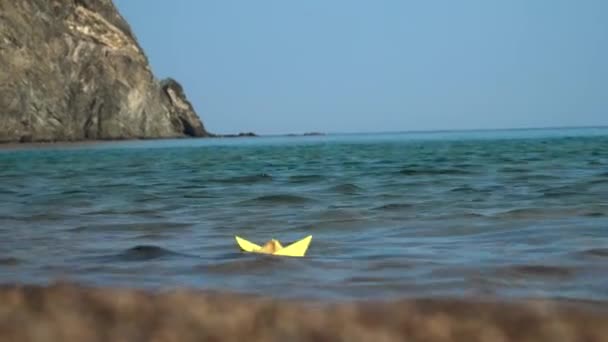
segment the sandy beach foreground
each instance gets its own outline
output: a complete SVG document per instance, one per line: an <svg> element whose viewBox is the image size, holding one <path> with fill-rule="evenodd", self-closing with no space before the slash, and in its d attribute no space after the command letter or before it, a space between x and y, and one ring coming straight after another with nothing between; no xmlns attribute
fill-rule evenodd
<svg viewBox="0 0 608 342"><path fill-rule="evenodd" d="M57 284L47 287L37 286L5 285L0 288L0 341L268 341L549 341L605 341L608 334L608 312L598 304L538 301L510 303L482 300L419 299L394 302L308 303L232 294L215 293L184 289L161 292L147 292L139 290L102 288L87 288L72 284Z"/></svg>

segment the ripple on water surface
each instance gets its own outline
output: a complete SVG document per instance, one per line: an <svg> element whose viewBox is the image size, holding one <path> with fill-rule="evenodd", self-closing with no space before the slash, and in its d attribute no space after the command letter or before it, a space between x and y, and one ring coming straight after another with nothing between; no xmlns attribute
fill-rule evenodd
<svg viewBox="0 0 608 342"><path fill-rule="evenodd" d="M386 298L392 296L430 296L486 294L508 297L551 297L608 300L608 186L608 129L604 130L482 132L310 137L306 138L213 139L127 142L52 149L0 151L0 277L4 282L43 282L66 277L95 284L151 287L186 286L287 296L308 296L326 298ZM313 239L307 258L289 259L240 253L235 243L234 233L261 244L274 237L288 244L312 233Z"/></svg>

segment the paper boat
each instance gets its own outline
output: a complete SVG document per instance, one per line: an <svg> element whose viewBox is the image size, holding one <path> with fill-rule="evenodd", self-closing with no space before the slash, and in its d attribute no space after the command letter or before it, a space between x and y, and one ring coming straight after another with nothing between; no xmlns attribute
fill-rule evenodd
<svg viewBox="0 0 608 342"><path fill-rule="evenodd" d="M257 245L238 236L235 236L237 244L243 251L253 253L268 254L280 256L301 257L305 256L307 250L310 244L312 238L312 234L300 240L292 243L284 247L282 245L278 240L272 239L262 246Z"/></svg>

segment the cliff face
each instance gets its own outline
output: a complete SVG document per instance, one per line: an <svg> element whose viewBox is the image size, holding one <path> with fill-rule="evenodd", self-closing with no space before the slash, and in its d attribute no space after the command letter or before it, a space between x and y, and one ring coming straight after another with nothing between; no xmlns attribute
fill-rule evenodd
<svg viewBox="0 0 608 342"><path fill-rule="evenodd" d="M62 141L96 139L154 138L188 136L208 136L205 128L186 98L180 85L172 79L159 81L154 78L145 55L127 24L117 11L111 0L0 0L0 142L23 141Z"/></svg>

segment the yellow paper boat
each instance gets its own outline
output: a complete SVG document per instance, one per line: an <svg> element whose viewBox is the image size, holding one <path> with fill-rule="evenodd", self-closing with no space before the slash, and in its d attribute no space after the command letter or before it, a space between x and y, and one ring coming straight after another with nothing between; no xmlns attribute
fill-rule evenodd
<svg viewBox="0 0 608 342"><path fill-rule="evenodd" d="M310 244L312 238L312 234L287 246L283 247L278 240L272 239L263 246L260 246L244 239L238 236L235 236L237 243L242 250L246 252L266 254L276 255L280 256L301 257L305 256L307 250Z"/></svg>

